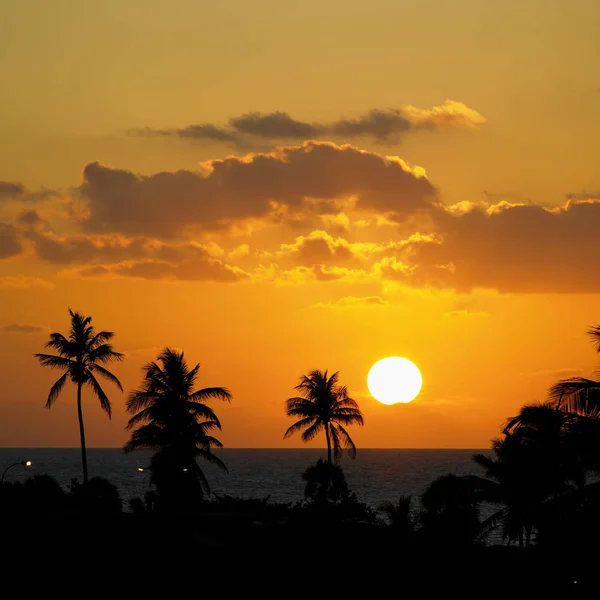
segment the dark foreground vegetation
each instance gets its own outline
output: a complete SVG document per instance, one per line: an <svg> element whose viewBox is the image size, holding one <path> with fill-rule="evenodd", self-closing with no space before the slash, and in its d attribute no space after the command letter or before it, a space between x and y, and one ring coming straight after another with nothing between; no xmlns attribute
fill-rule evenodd
<svg viewBox="0 0 600 600"><path fill-rule="evenodd" d="M76 384L84 482L73 481L66 491L50 476L36 475L21 483L0 483L1 543L5 578L27 577L28 591L38 586L67 595L141 594L156 597L182 590L200 595L210 591L268 597L405 595L522 598L542 597L595 598L600 592L597 576L600 531L600 382L582 378L563 379L551 388L547 402L523 406L518 415L510 418L488 453L472 456L481 469L479 476L444 475L431 482L420 498L400 497L375 509L361 502L349 488L339 461L344 450L352 459L357 451L346 427L365 423L360 409L333 372L312 370L296 386L299 395L285 400L286 414L296 420L284 434L301 433L304 442L324 433L328 454L304 471L305 497L287 505L270 502L268 489L263 499L215 497L198 459L226 470L226 466L212 451L222 445L210 433L221 428L218 416L205 402L210 399L231 400L230 392L221 386L194 390L199 367L189 368L182 353L165 347L156 361L144 366L142 386L128 394L127 409L132 415L127 427L131 436L123 451L151 450L151 491L124 507L116 487L104 479L87 475L80 388L90 386L110 415L110 402L94 378L97 374L118 383L100 363L121 359L108 343L113 334L93 331L89 319L73 312L71 337L52 334L49 346L58 350L58 356L37 355L41 363L65 371L52 388L46 405L51 406L68 378ZM600 328L592 328L589 333L598 347ZM499 532L502 543L492 544L490 534Z"/></svg>

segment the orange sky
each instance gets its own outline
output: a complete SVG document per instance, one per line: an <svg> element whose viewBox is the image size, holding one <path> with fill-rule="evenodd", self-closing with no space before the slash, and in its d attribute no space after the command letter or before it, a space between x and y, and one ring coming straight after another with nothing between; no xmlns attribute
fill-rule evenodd
<svg viewBox="0 0 600 600"><path fill-rule="evenodd" d="M127 359L112 369L127 391L141 384L141 367L167 345L183 349L191 364L201 363L199 386L228 386L233 403L214 406L224 426L219 438L228 447L298 447L300 438L282 439L290 422L283 407L302 373L314 368L336 370L365 414L365 427L350 430L357 447L484 447L523 403L544 399L548 386L563 377L592 374L599 361L585 335L587 327L600 322L598 257L600 252L600 82L598 78L600 5L595 1L442 1L305 2L298 4L261 0L251 3L136 0L102 2L102 7L81 2L32 0L0 9L0 341L0 447L78 447L75 389L68 386L50 411L43 406L57 373L43 370L31 355L42 351L50 331L68 332L68 307L92 316L97 328L115 331L115 346ZM421 368L424 383L421 395L409 405L383 406L370 397L365 382L370 365L387 355L407 356ZM126 439L125 396L106 384L114 408L111 422L90 396L83 405L89 447L122 446Z"/></svg>

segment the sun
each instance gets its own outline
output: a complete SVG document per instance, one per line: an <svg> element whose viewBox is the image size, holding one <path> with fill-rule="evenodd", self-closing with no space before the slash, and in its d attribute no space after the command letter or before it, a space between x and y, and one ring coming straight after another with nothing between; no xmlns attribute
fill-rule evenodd
<svg viewBox="0 0 600 600"><path fill-rule="evenodd" d="M401 357L394 356L381 359L372 366L368 374L367 383L370 393L375 399L384 404L409 403L420 393L422 385L422 376L417 366L409 360Z"/></svg>

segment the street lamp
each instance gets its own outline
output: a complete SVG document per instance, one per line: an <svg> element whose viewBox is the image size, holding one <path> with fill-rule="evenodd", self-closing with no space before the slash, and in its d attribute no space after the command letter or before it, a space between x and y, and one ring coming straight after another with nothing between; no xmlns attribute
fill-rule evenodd
<svg viewBox="0 0 600 600"><path fill-rule="evenodd" d="M2 474L0 481L1 485L4 481L5 476L8 470L15 466L20 465L26 467L28 467L32 465L32 461L28 460L29 461L22 461L16 462L10 465L6 468Z"/></svg>

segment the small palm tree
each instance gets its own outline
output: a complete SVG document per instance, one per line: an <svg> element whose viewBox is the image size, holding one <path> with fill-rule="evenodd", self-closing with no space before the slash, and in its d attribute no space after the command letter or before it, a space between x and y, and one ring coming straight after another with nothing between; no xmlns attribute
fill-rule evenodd
<svg viewBox="0 0 600 600"><path fill-rule="evenodd" d="M398 501L394 503L388 501L379 505L378 510L384 514L389 525L400 534L401 539L406 540L415 530L415 521L412 508L412 496L400 495Z"/></svg>
<svg viewBox="0 0 600 600"><path fill-rule="evenodd" d="M103 410L111 417L111 403L95 376L99 375L112 382L123 392L119 379L102 365L115 361L123 361L124 355L113 350L112 345L108 343L114 336L113 332L104 331L96 332L91 324L91 318L69 309L71 320L71 330L68 338L59 333L52 333L46 347L57 351L59 355L34 354L42 366L63 370L64 374L56 381L50 390L45 408L50 408L58 397L68 379L77 385L77 407L79 423L84 485L88 480L85 434L82 410L82 386L89 386L98 399Z"/></svg>
<svg viewBox="0 0 600 600"><path fill-rule="evenodd" d="M355 424L362 426L364 422L363 416L355 400L349 397L347 388L338 384L339 373L337 371L328 377L328 371L311 370L307 375L302 375L300 383L294 388L302 393L302 397L294 397L286 399L286 415L301 418L289 427L284 434L284 440L297 431L303 431L301 438L304 442L312 440L320 431L324 430L326 436L328 456L328 463L332 464L332 449L334 459L337 461L341 455L342 449L346 449L351 459L356 457L356 448L344 426Z"/></svg>
<svg viewBox="0 0 600 600"><path fill-rule="evenodd" d="M124 448L125 453L137 450L156 450L151 460L152 483L156 484L158 495L180 503L184 496L202 497L203 493L210 493L210 488L203 472L196 460L198 456L226 471L226 465L210 451L212 447L222 447L222 443L210 434L213 429L221 430L221 423L212 409L204 401L215 398L230 402L231 395L228 389L223 387L212 387L193 391L200 366L189 369L183 353L166 347L158 356L158 362L151 362L144 366L144 378L141 388L131 391L127 403L127 411L133 414L126 427L127 431L135 428Z"/></svg>

